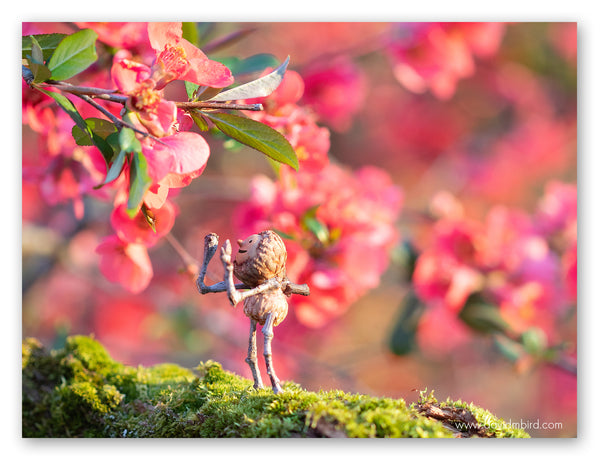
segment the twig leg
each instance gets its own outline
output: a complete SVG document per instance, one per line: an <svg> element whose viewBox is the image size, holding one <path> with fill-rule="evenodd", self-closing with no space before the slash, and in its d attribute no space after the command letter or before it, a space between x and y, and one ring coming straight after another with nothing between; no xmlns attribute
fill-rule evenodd
<svg viewBox="0 0 600 461"><path fill-rule="evenodd" d="M275 373L272 361L272 357L271 344L274 334L273 333L273 318L272 314L268 314L262 332L264 336L264 354L267 371L272 384L273 392L276 394L283 392L280 382L278 378Z"/></svg>
<svg viewBox="0 0 600 461"><path fill-rule="evenodd" d="M250 367L254 382L254 389L262 389L263 385L260 373L258 368L257 355L256 332L257 322L253 319L251 319L250 328L249 344L248 351L248 355L245 360Z"/></svg>

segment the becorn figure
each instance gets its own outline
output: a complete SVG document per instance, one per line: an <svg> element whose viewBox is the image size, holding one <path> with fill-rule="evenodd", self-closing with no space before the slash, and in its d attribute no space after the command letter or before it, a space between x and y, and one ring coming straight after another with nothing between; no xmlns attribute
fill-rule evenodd
<svg viewBox="0 0 600 461"><path fill-rule="evenodd" d="M233 307L242 300L244 304L244 312L250 319L250 331L248 353L246 360L250 367L256 389L264 388L258 367L256 335L257 324L263 325L264 353L266 368L275 394L282 392L281 385L273 367L271 345L274 327L280 324L286 317L288 310L287 298L292 294L310 295L309 286L294 284L288 280L286 272L287 251L282 239L273 231L267 230L238 241L239 248L234 260L231 259L231 245L228 239L221 249L221 258L224 268L224 281L207 287L204 282L208 265L218 248L218 236L212 233L205 236L204 259L196 284L200 294L214 293L226 291ZM233 280L234 275L243 283L235 284Z"/></svg>

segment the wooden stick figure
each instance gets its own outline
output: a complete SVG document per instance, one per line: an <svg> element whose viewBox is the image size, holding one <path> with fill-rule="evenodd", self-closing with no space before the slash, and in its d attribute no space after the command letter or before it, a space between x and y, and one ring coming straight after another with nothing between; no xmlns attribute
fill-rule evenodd
<svg viewBox="0 0 600 461"><path fill-rule="evenodd" d="M286 274L287 251L282 240L275 232L267 230L238 241L239 248L235 259L231 261L231 246L228 239L221 249L221 258L224 268L224 281L207 287L204 282L208 264L216 252L218 245L218 236L212 233L205 236L204 258L200 273L196 282L198 291L202 294L226 291L232 306L244 300L244 312L250 319L250 333L247 360L254 380L254 387L258 389L263 387L257 361L256 329L258 324L263 325L262 331L264 338L264 356L267 370L274 393L281 393L282 389L273 367L271 345L273 335L273 328L284 320L288 311L287 297L294 293L309 296L309 286L295 284L289 281ZM234 275L243 283L235 285L233 279Z"/></svg>

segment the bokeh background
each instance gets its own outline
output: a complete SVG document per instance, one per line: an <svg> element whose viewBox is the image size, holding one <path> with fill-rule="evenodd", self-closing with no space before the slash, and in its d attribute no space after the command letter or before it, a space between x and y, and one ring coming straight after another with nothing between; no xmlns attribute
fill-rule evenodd
<svg viewBox="0 0 600 461"><path fill-rule="evenodd" d="M265 52L280 62L290 55L290 68L304 82L300 98L292 102L302 109L307 134L296 137L297 152L326 152L331 164L344 169L346 175L329 172L312 185L316 190L332 182L330 217L355 199L370 220L393 229L394 237L383 246L386 254L371 265L372 245L358 238L345 242L353 256L336 266L361 288L350 295L325 295L317 288L314 300L293 300L288 318L275 329L274 362L280 379L298 382L308 390L335 389L416 401L421 390L434 390L436 397L471 401L541 437L572 437L577 434L576 325L576 295L568 284L576 283L577 81L577 25L573 23L496 23L476 28L469 24L307 23L214 23L197 25L199 47L244 30L243 38L208 54L224 63ZM116 359L132 365L174 362L190 368L207 359L220 361L225 368L250 378L245 360L249 322L240 308L232 309L224 295L199 296L181 258L182 252L200 261L205 233L213 232L235 241L265 220L282 224L281 209L264 209L265 184L277 184L274 169L262 154L218 136L205 136L212 150L205 172L172 198L178 213L171 235L149 249L154 274L147 288L137 294L107 280L100 271L96 247L111 230L112 204L109 197L58 188L59 182L28 174L32 167L47 167L43 157L50 139L25 113L34 96L24 88L23 163L23 337L35 336L49 347L59 347L70 334L94 334ZM458 318L458 311L440 311L431 281L447 270L441 259L434 263L433 275L417 280L414 272L419 256L438 244L435 223L451 218L470 229L471 223L518 234L549 220L562 233L547 240L560 279L543 280L549 267L529 267L538 288L553 299L535 304L523 291L501 315L516 331L537 327L535 339L558 351L549 361L518 349L492 328L474 329ZM24 24L24 33L77 31L75 24ZM380 181L370 182L356 175L365 166L385 173ZM185 100L183 85L172 85L168 94L172 100ZM212 261L209 276L212 281L220 280L220 265ZM82 199L86 213L77 217L72 198ZM293 262L304 254L290 242ZM354 192L336 197L335 191L349 186ZM493 222L492 210L510 215ZM385 187L396 187L394 206ZM310 273L290 270L305 282ZM469 237L471 231L458 226L456 232ZM565 290L544 291L564 285ZM380 194L369 193L381 186Z"/></svg>

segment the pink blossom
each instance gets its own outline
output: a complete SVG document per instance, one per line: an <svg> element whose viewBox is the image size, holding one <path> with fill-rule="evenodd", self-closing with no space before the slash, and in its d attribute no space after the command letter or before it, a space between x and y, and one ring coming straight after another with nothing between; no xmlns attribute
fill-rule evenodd
<svg viewBox="0 0 600 461"><path fill-rule="evenodd" d="M175 222L175 207L168 201L159 209L145 208L145 215L140 211L132 220L126 212L126 204L121 204L115 207L111 215L111 223L117 235L123 242L144 244L147 247L153 246L161 238L170 232ZM147 215L151 221L154 228L153 228L146 217Z"/></svg>
<svg viewBox="0 0 600 461"><path fill-rule="evenodd" d="M185 80L199 85L220 88L233 84L233 77L229 69L219 62L211 60L199 49L182 37L182 25L179 21L170 23L148 23L148 34L151 45L156 53L156 60L152 67L152 79L155 83L157 91L161 89L168 83L174 80Z"/></svg>
<svg viewBox="0 0 600 461"><path fill-rule="evenodd" d="M327 124L337 131L343 132L349 129L354 115L362 108L366 94L366 78L363 72L353 62L348 56L340 56L330 61L309 65L302 71L305 87L303 101L316 111L320 120Z"/></svg>
<svg viewBox="0 0 600 461"><path fill-rule="evenodd" d="M131 243L123 242L117 235L112 235L103 239L95 251L101 255L100 266L100 271L109 281L120 284L129 291L133 293L138 293L144 290L148 286L153 275L152 265L145 245L137 243Z"/></svg>
<svg viewBox="0 0 600 461"><path fill-rule="evenodd" d="M209 145L203 137L193 132L178 132L160 139L160 141L146 140L142 145L142 151L148 162L149 173L154 181L170 187L181 187L196 177L200 176L206 165L210 152Z"/></svg>
<svg viewBox="0 0 600 461"><path fill-rule="evenodd" d="M121 92L129 96L127 103L128 109L137 114L140 122L152 135L159 137L166 136L175 133L175 125L177 118L177 108L173 102L165 100L161 91L156 88L155 82L150 78L151 70L148 66L132 61L130 51L122 50L115 55L111 73L114 82Z"/></svg>

